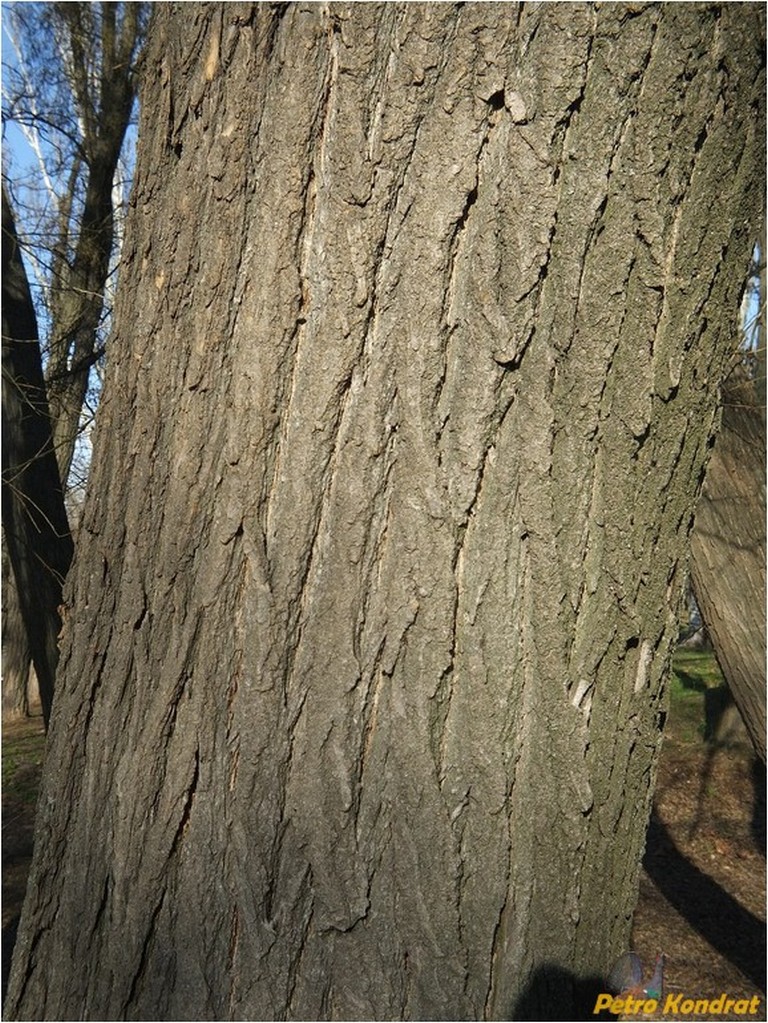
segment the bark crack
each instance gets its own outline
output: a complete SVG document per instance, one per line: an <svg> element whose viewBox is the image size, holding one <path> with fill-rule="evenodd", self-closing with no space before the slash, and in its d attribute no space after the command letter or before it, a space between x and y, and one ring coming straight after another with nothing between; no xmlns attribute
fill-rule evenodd
<svg viewBox="0 0 768 1023"><path fill-rule="evenodd" d="M305 614L307 602L307 590L313 564L316 556L318 541L331 504L331 495L337 475L337 463L339 458L345 415L348 406L354 372L353 368L337 386L334 397L337 410L333 429L334 435L333 446L323 469L324 484L320 498L317 504L312 533L308 546L308 553L304 561L303 571L298 586L297 597L292 602L297 610L297 618L299 626ZM298 646L298 641L293 651L294 657Z"/></svg>
<svg viewBox="0 0 768 1023"><path fill-rule="evenodd" d="M160 914L164 906L167 895L167 888L163 887L160 896L153 909L149 920L147 932L142 945L138 965L132 979L122 1013L123 1018L129 1018L131 1014L131 1007L137 1000L139 986L146 971L151 949L154 939Z"/></svg>
<svg viewBox="0 0 768 1023"><path fill-rule="evenodd" d="M236 903L232 908L232 912L230 924L230 934L228 950L229 974L229 1010L228 1015L230 1019L235 1019L234 1011L238 990L240 977L238 967L238 955L240 935L240 926L239 911Z"/></svg>
<svg viewBox="0 0 768 1023"><path fill-rule="evenodd" d="M494 925L490 945L490 965L488 971L487 984L484 1005L483 1018L487 1020L494 1018L494 1008L493 1003L495 995L496 974L501 965L501 947L504 936L504 924L508 909L512 882L509 850L512 846L509 813L507 815L508 852L505 865L504 894Z"/></svg>
<svg viewBox="0 0 768 1023"><path fill-rule="evenodd" d="M184 803L168 857L170 859L174 856L183 837L188 827L193 803L198 784L200 771L200 750L196 747L194 759L194 765L191 779L187 787L184 797Z"/></svg>
<svg viewBox="0 0 768 1023"><path fill-rule="evenodd" d="M296 378L299 365L299 354L313 297L309 269L312 263L318 202L318 179L322 182L323 178L328 127L332 117L332 95L338 76L338 43L335 32L332 36L328 67L309 133L310 139L317 139L316 155L308 165L302 189L300 226L295 241L295 255L299 281L298 309L292 332L287 340L287 356L291 361L290 373L280 376L281 382L288 378L287 384L282 384L274 404L281 412L275 421L267 448L273 471L265 476L272 479L266 499L266 538L269 539L273 505L272 496L279 491L279 477L281 465L281 453L295 406ZM270 575L273 574L268 548L267 557Z"/></svg>
<svg viewBox="0 0 768 1023"><path fill-rule="evenodd" d="M311 899L311 893L313 889L311 865L307 864L302 878L299 884L295 903L299 904L306 899L309 899L309 908L306 914L301 931L292 947L288 965L288 972L286 980L286 1003L288 1011L285 1018L294 1018L294 1001L298 979L301 972L300 968L302 959L307 949L307 941L314 915L314 911ZM323 998L327 997L327 986Z"/></svg>

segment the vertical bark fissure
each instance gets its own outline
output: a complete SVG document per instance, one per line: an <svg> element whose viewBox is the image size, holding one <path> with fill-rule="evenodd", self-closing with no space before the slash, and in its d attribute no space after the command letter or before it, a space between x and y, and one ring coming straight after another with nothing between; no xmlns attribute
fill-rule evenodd
<svg viewBox="0 0 768 1023"><path fill-rule="evenodd" d="M501 115L498 106L491 106L489 100L484 124L480 127L476 153L474 157L476 168L474 175L474 181L467 191L462 209L456 221L447 246L448 251L441 322L447 324L449 311L454 301L456 289L456 278L457 256L468 233L468 223L473 210L476 206L483 181L483 171L484 155L495 127ZM442 387L436 392L435 407L437 407Z"/></svg>
<svg viewBox="0 0 768 1023"><path fill-rule="evenodd" d="M228 1008L228 1018L235 1019L237 1002L241 980L238 951L240 936L240 915L236 901L231 908L230 931L228 950L227 970L229 977Z"/></svg>
<svg viewBox="0 0 768 1023"><path fill-rule="evenodd" d="M160 895L152 910L140 953L138 962L134 969L128 990L123 1004L121 1014L128 1019L132 1013L131 1005L139 998L142 980L147 970L151 951L158 925L158 920L165 904L169 889L163 887Z"/></svg>
<svg viewBox="0 0 768 1023"><path fill-rule="evenodd" d="M313 922L311 911L304 922L303 929L296 942L295 950L290 959L286 984L286 1005L285 1018L290 1018L294 1012L294 1002L302 958L306 951L307 941ZM321 1000L325 1004L327 1004L331 981L329 977L325 982ZM307 868L304 886L311 889L311 869Z"/></svg>
<svg viewBox="0 0 768 1023"><path fill-rule="evenodd" d="M299 255L299 308L292 334L287 343L287 356L291 371L285 375L286 383L283 390L279 390L275 397L276 408L282 409L280 415L276 417L267 449L268 463L271 467L271 483L265 497L265 535L267 539L267 556L269 561L271 547L269 540L274 534L275 528L272 524L274 513L272 497L279 492L280 475L282 470L281 451L285 443L292 413L295 409L296 379L302 347L302 339L305 333L308 309L311 304L306 263L310 256L317 198L317 186L314 166L309 166L303 193L303 208L301 216L301 227L296 240L296 250Z"/></svg>

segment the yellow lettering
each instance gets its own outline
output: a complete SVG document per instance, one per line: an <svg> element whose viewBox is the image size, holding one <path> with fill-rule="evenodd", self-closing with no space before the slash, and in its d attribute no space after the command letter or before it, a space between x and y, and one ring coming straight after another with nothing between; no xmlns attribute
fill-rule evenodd
<svg viewBox="0 0 768 1023"><path fill-rule="evenodd" d="M613 1002L613 996L605 993L600 993L597 997L595 1007L592 1014L596 1014L605 1009L609 1009Z"/></svg>
<svg viewBox="0 0 768 1023"><path fill-rule="evenodd" d="M672 1013L680 1013L680 1004L682 997L682 993L672 994L671 993L667 995L664 1006L663 1014L666 1015Z"/></svg>
<svg viewBox="0 0 768 1023"><path fill-rule="evenodd" d="M756 995L749 999L737 999L729 998L724 991L718 997L711 999L702 999L684 998L682 993L667 993L664 1003L662 1015L677 1015L718 1016L730 1014L757 1016L761 1005L761 996ZM609 1011L616 1013L622 1012L626 1015L641 1013L648 1015L657 1012L658 1004L655 999L636 1000L629 996L622 1000L615 1000Z"/></svg>

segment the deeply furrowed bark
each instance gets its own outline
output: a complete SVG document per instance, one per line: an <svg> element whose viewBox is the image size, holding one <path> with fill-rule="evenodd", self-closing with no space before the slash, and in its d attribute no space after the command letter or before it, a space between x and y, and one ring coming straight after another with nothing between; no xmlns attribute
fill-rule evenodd
<svg viewBox="0 0 768 1023"><path fill-rule="evenodd" d="M760 7L674 5L225 5L158 9L147 63L139 159L116 327L70 601L33 868L5 1013L50 1018L540 1018L564 1012L627 944L664 713L664 683L686 568L688 534L753 236L748 198L762 187Z"/></svg>

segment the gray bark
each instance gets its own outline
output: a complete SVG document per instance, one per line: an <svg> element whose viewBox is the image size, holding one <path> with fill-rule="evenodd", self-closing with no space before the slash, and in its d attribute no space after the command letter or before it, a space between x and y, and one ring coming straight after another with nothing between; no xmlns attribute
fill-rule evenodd
<svg viewBox="0 0 768 1023"><path fill-rule="evenodd" d="M33 869L11 978L7 1017L178 1019L563 1018L627 945L665 711L664 688L687 568L688 536L752 242L750 199L762 189L760 6L439 4L215 5L158 7L147 61L137 178L116 325L63 641L63 684L51 732Z"/></svg>
<svg viewBox="0 0 768 1023"><path fill-rule="evenodd" d="M766 417L764 405L759 405L756 384L736 372L723 389L722 427L716 441L697 509L692 544L691 570L696 599L723 672L759 757L765 764L766 700L766 584L765 501Z"/></svg>

